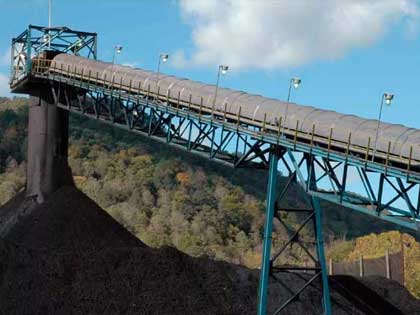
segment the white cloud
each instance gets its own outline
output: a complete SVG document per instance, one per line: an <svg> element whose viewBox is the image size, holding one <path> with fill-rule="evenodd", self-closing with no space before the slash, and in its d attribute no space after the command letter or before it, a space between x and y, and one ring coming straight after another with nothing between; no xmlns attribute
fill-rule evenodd
<svg viewBox="0 0 420 315"><path fill-rule="evenodd" d="M123 62L122 64L123 66L127 66L130 67L135 68L139 66L139 62Z"/></svg>
<svg viewBox="0 0 420 315"><path fill-rule="evenodd" d="M180 7L183 18L193 26L192 38L194 45L194 52L189 58L185 58L182 51L177 52L178 58L173 63L181 67L188 63L194 65L211 65L225 63L235 68L260 68L267 69L297 66L316 60L335 59L342 56L354 48L371 45L379 39L393 26L400 22L404 24L408 33L413 34L418 25L419 7L416 0L295 0L267 0L263 1L245 0L180 0Z"/></svg>
<svg viewBox="0 0 420 315"><path fill-rule="evenodd" d="M171 57L171 64L179 68L184 68L188 66L188 61L185 56L185 54L183 50L179 50L175 52L174 52Z"/></svg>
<svg viewBox="0 0 420 315"><path fill-rule="evenodd" d="M0 96L11 96L10 91L9 83L9 79L8 76L1 73L0 74Z"/></svg>

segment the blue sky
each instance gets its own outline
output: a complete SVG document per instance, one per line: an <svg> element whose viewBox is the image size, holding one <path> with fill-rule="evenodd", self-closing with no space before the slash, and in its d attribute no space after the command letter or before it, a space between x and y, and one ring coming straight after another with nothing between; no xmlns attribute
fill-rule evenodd
<svg viewBox="0 0 420 315"><path fill-rule="evenodd" d="M287 1L267 1L256 9L255 2L220 0L173 1L167 0L133 1L53 0L53 26L67 26L75 29L97 32L99 59L111 60L114 44L120 44L125 47L117 62L133 64L140 68L156 69L158 52L167 52L171 55L168 63L163 66L161 71L211 83L215 82L218 64L228 63L231 67L227 76L222 78L221 85L281 99L286 99L289 77L296 75L302 78L302 87L292 96L295 102L371 118L377 117L382 92L390 91L396 95L391 107L385 109L383 116L386 121L419 128L420 106L420 50L417 28L418 2L408 0L390 0L296 1L294 5ZM48 21L47 10L48 0L0 0L0 75L8 76L7 55L12 37L22 32L28 24L46 25ZM307 3L319 3L313 7ZM0 87L0 93L6 90Z"/></svg>

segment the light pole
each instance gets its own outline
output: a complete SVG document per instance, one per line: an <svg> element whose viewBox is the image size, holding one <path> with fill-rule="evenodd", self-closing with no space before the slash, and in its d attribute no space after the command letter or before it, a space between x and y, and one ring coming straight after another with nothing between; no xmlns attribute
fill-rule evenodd
<svg viewBox="0 0 420 315"><path fill-rule="evenodd" d="M114 65L115 58L115 54L120 54L123 48L121 45L116 45L114 48L112 60L112 65Z"/></svg>
<svg viewBox="0 0 420 315"><path fill-rule="evenodd" d="M51 28L52 22L52 0L48 0L48 28ZM48 48L52 47L51 46L50 36L50 32L48 30Z"/></svg>
<svg viewBox="0 0 420 315"><path fill-rule="evenodd" d="M225 65L219 65L218 70L217 79L215 89L215 93L213 101L212 110L212 116L214 111L217 97L218 88L221 74L224 75L226 74L229 69L229 67Z"/></svg>
<svg viewBox="0 0 420 315"><path fill-rule="evenodd" d="M52 4L52 0L49 0L48 3L48 27L51 28L51 20Z"/></svg>
<svg viewBox="0 0 420 315"><path fill-rule="evenodd" d="M394 97L394 95L390 93L383 93L382 98L381 96L381 101L379 115L378 122L376 130L376 134L375 139L373 156L372 157L372 161L374 161L377 149L377 143L379 132L380 125L381 121L382 112L384 100L385 100L386 105L390 106L391 103Z"/></svg>
<svg viewBox="0 0 420 315"><path fill-rule="evenodd" d="M283 135L285 127L286 127L288 111L288 110L291 97L292 84L294 88L294 89L298 89L301 83L301 79L296 77L290 79L289 84L288 95L287 100L285 113L282 131L282 135Z"/></svg>
<svg viewBox="0 0 420 315"><path fill-rule="evenodd" d="M157 71L157 83L156 83L157 85L159 80L160 68L161 62L166 63L169 57L169 54L164 53L160 53L158 62Z"/></svg>

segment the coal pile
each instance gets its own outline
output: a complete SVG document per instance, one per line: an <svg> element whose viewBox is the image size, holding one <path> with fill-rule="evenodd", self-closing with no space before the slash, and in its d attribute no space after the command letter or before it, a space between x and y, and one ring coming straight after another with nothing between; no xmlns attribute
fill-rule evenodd
<svg viewBox="0 0 420 315"><path fill-rule="evenodd" d="M21 195L0 209L0 224L9 225L0 241L0 314L210 314L256 314L258 271L204 258L192 258L170 247L154 249L148 247L128 232L85 195L73 187L64 187L41 206L31 204ZM340 315L389 314L419 315L420 302L412 297L406 290L395 282L380 278L367 278L360 280L350 277L335 276L331 279L333 312ZM320 302L321 292L318 283L314 283L281 314L321 314ZM310 274L282 274L279 278L283 284L271 284L270 309L274 310L280 299L290 296ZM13 217L13 210L20 215Z"/></svg>
<svg viewBox="0 0 420 315"><path fill-rule="evenodd" d="M226 263L190 257L172 248L153 249L146 246L114 220L85 195L73 187L64 187L47 201L20 218L0 242L0 314L255 314L256 278L250 273L244 273L243 269ZM19 202L13 200L0 211L0 217ZM23 199L18 195L17 200Z"/></svg>
<svg viewBox="0 0 420 315"><path fill-rule="evenodd" d="M41 205L37 206L15 223L7 234L4 239L27 249L46 251L57 253L95 251L105 248L114 247L146 247L143 243L129 232L83 193L68 185L57 191L54 196ZM7 205L3 208L10 210L11 206ZM15 199L22 200L21 195ZM13 199L10 204L16 204ZM22 206L28 207L26 203Z"/></svg>

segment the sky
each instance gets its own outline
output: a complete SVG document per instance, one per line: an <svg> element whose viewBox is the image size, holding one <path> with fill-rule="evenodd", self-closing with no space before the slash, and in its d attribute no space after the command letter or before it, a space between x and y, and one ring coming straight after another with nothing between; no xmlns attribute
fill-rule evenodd
<svg viewBox="0 0 420 315"><path fill-rule="evenodd" d="M52 26L66 26L74 29L98 33L98 55L101 60L111 60L114 46L119 43L123 49L116 62L153 70L157 68L158 54L164 51L170 55L168 63L162 66L161 71L167 73L211 83L215 82L219 63L230 66L228 74L223 77L219 85L279 99L286 99L290 77L299 76L302 80L302 86L291 94L293 102L370 118L377 118L381 97L384 92L395 93L395 98L391 106L384 109L383 120L419 128L420 106L420 51L419 47L420 3L415 0L258 0L141 0L133 1L53 0ZM24 31L28 24L48 25L48 0L0 0L0 95L9 95L8 84L11 39Z"/></svg>

